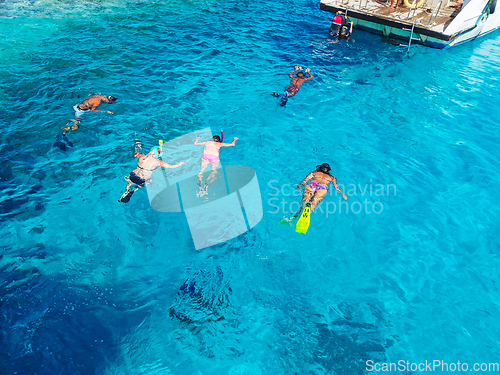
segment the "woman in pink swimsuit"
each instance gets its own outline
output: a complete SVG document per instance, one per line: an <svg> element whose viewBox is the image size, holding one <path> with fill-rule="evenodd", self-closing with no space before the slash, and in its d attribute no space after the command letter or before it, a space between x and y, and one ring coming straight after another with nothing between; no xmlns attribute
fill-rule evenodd
<svg viewBox="0 0 500 375"><path fill-rule="evenodd" d="M239 138L235 137L234 138L232 143L222 143L221 139L218 135L214 135L210 141L202 142L198 142L199 136L196 139L194 145L205 145L203 152L201 162L201 168L198 177L201 185L204 170L208 167L210 163L212 171L205 181L205 188L211 183L215 180L216 170L218 166L220 161L219 157L220 147L230 147L235 146L235 141Z"/></svg>
<svg viewBox="0 0 500 375"><path fill-rule="evenodd" d="M331 169L327 162L317 166L316 171L309 174L306 177L296 189L299 189L306 184L304 191L299 212L301 211L304 204L310 203L311 211L314 211L315 207L320 203L328 191L328 186L331 181L336 189L341 194L346 201L347 197L337 185L336 178L332 176L329 172ZM313 180L308 183L306 182L311 179Z"/></svg>

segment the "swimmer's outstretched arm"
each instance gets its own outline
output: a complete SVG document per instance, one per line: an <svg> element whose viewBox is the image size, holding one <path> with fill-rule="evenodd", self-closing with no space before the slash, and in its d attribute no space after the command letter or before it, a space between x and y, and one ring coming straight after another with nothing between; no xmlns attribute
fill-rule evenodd
<svg viewBox="0 0 500 375"><path fill-rule="evenodd" d="M307 182L309 180L313 178L313 173L311 173L307 175L302 182L302 183L297 186L296 190L298 190L302 188Z"/></svg>
<svg viewBox="0 0 500 375"><path fill-rule="evenodd" d="M299 70L301 70L301 67L299 66L295 66L293 71L289 72L288 74L290 78L294 78L293 73Z"/></svg>
<svg viewBox="0 0 500 375"><path fill-rule="evenodd" d="M198 140L200 137L201 136L197 136L195 141L194 144L195 145L204 145L207 143L205 142L198 142Z"/></svg>
<svg viewBox="0 0 500 375"><path fill-rule="evenodd" d="M165 168L170 168L168 169L176 168L189 161L190 159L187 160L179 163L178 163L174 165L170 165L164 162L159 160L159 166Z"/></svg>
<svg viewBox="0 0 500 375"><path fill-rule="evenodd" d="M347 197L338 186L337 183L335 176L331 181L332 181L335 188L339 193L341 193L345 201L346 199L347 201Z"/></svg>
<svg viewBox="0 0 500 375"><path fill-rule="evenodd" d="M147 155L139 153L137 150L134 150L133 156L137 158L145 157Z"/></svg>
<svg viewBox="0 0 500 375"><path fill-rule="evenodd" d="M94 109L98 107L97 106L93 107L89 110L92 112L101 112L111 114L113 114L113 112L104 110L98 110Z"/></svg>
<svg viewBox="0 0 500 375"><path fill-rule="evenodd" d="M305 78L304 81L307 80L314 78L314 77L310 71L310 68L308 68L305 70L306 71L304 72L309 74L309 77Z"/></svg>
<svg viewBox="0 0 500 375"><path fill-rule="evenodd" d="M236 139L237 140L239 139L236 137L235 136L232 143L220 143L220 146L223 147L230 147L235 146Z"/></svg>

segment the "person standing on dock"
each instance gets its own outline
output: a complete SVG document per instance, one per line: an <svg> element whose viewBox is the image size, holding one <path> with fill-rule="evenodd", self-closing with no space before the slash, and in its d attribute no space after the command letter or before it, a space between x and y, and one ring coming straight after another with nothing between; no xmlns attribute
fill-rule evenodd
<svg viewBox="0 0 500 375"><path fill-rule="evenodd" d="M401 0L391 0L391 3L390 8L392 8L394 4L395 4L394 8L397 9L399 4L400 4Z"/></svg>

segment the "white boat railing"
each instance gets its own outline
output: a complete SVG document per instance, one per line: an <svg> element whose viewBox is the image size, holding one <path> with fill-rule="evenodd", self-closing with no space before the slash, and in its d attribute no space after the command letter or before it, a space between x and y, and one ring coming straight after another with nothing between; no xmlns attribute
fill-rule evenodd
<svg viewBox="0 0 500 375"><path fill-rule="evenodd" d="M412 18L414 16L417 8L416 2L417 4L417 0L413 0L413 1L407 15L406 19L407 21L410 17L410 14L413 9L413 14Z"/></svg>
<svg viewBox="0 0 500 375"><path fill-rule="evenodd" d="M434 17L437 17L442 5L443 1L444 0L440 0L440 1L437 6L436 6L431 14L428 24L427 24L428 26L431 25L431 22Z"/></svg>
<svg viewBox="0 0 500 375"><path fill-rule="evenodd" d="M359 3L359 9L362 9L362 4L363 0L360 0ZM368 5L368 0L366 0L363 9L366 9Z"/></svg>

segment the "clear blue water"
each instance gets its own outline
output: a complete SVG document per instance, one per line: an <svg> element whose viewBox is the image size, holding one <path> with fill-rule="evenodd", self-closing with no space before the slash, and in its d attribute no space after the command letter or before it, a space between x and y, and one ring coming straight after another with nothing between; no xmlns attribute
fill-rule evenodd
<svg viewBox="0 0 500 375"><path fill-rule="evenodd" d="M0 3L0 103L1 109L0 178L0 374L274 374L364 374L366 360L378 362L441 360L448 362L499 362L499 200L498 138L500 33L445 51L413 46L408 57L404 46L358 30L348 43L335 43L326 34L331 16L319 10L318 2L222 1L109 1L12 1ZM134 139L153 145L208 126L240 140L236 147L222 151L222 162L252 166L258 174L265 216L253 230L222 244L196 252L184 215L152 211L144 191L137 192L127 206L117 202L125 186L123 178L136 164L131 155ZM339 203L338 195L328 196L313 216L307 236L278 223L298 198L286 184L297 184L320 162L329 162L338 181L346 187L350 212L325 213L327 203ZM116 114L86 114L79 130L68 135L75 147L64 152L52 146L60 128L73 116L72 106L95 93L115 95L120 100L110 107ZM283 110L269 92L282 90L295 63L310 68L315 76ZM193 294L179 291L185 281L196 283Z"/></svg>

